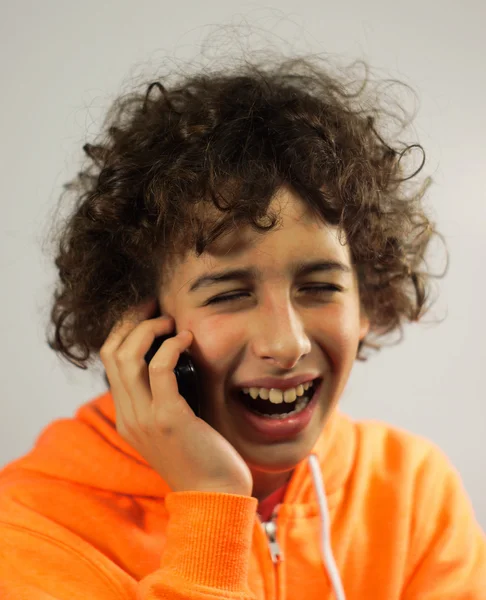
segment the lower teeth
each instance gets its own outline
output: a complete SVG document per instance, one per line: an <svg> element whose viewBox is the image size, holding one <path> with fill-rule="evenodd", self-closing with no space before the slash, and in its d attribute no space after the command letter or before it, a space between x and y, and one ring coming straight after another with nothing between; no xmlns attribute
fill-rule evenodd
<svg viewBox="0 0 486 600"><path fill-rule="evenodd" d="M296 403L294 410L290 412L279 414L268 414L262 413L258 411L253 411L258 415L277 420L283 420L291 416L298 414L304 410L310 400L310 396L302 396Z"/></svg>

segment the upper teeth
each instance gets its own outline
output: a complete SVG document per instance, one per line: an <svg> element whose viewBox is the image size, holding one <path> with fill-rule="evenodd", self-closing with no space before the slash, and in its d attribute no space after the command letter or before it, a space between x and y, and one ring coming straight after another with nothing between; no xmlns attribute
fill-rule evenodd
<svg viewBox="0 0 486 600"><path fill-rule="evenodd" d="M312 380L296 387L288 389L284 391L274 388L269 389L267 388L256 388L258 387L243 388L243 392L250 395L254 399L259 397L265 400L269 400L273 403L278 404L283 402L290 403L295 401L297 397L302 396L307 389L312 386Z"/></svg>

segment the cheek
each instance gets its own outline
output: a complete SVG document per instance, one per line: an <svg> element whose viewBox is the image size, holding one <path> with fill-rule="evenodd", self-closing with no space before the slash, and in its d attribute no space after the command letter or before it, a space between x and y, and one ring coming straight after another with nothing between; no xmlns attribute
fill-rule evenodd
<svg viewBox="0 0 486 600"><path fill-rule="evenodd" d="M334 305L326 308L326 309L315 324L315 330L320 332L320 336L326 346L326 350L333 365L335 370L341 370L343 367L343 363L353 362L354 360L359 338L359 317L356 311L350 310L344 306Z"/></svg>
<svg viewBox="0 0 486 600"><path fill-rule="evenodd" d="M356 315L349 313L351 312L341 311L336 317L333 324L334 333L336 342L342 349L344 351L355 344L359 334L359 321Z"/></svg>
<svg viewBox="0 0 486 600"><path fill-rule="evenodd" d="M238 351L239 345L244 338L242 329L238 324L238 320L233 318L229 315L214 315L188 324L187 328L193 332L194 336L193 353L195 358L202 365L214 372L219 371L223 372L227 366L233 359L236 352Z"/></svg>

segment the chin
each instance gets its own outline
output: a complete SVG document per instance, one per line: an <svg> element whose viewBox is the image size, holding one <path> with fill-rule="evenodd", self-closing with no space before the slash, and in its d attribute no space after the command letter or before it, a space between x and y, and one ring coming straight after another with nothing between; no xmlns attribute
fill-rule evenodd
<svg viewBox="0 0 486 600"><path fill-rule="evenodd" d="M281 473L290 471L296 468L299 463L306 459L311 452L319 436L320 430L311 436L308 432L304 439L298 440L287 440L272 444L268 444L263 447L259 446L250 447L246 444L240 445L233 444L251 470L255 471L273 473Z"/></svg>

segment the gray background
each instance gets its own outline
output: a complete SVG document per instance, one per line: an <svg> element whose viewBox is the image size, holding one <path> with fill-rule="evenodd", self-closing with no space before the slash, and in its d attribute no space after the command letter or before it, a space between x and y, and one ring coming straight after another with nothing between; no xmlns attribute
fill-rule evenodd
<svg viewBox="0 0 486 600"><path fill-rule="evenodd" d="M485 313L486 205L484 171L486 167L486 72L484 68L486 5L482 0L464 0L460 3L435 0L401 3L379 0L330 2L311 0L246 3L217 0L198 2L125 1L105 2L92 0L27 2L1 2L0 37L1 112L0 117L1 281L0 466L28 451L42 428L54 419L71 416L76 407L104 390L100 367L87 372L62 363L44 342L55 272L50 258L42 252L42 242L63 185L80 167L81 145L98 131L104 111L123 86L145 73L150 76L164 59L178 61L200 55L201 44L219 23L234 27L213 35L214 55L225 54L235 38L242 49L264 47L266 43L301 52L329 52L346 63L360 57L370 62L379 76L397 78L411 85L419 96L419 110L413 131L428 153L425 171L434 178L428 201L452 254L449 275L435 286L440 297L426 323L407 327L404 343L384 349L366 364L356 364L341 404L351 416L381 419L427 437L440 445L460 472L482 526L486 529L486 415L484 387L486 317Z"/></svg>

